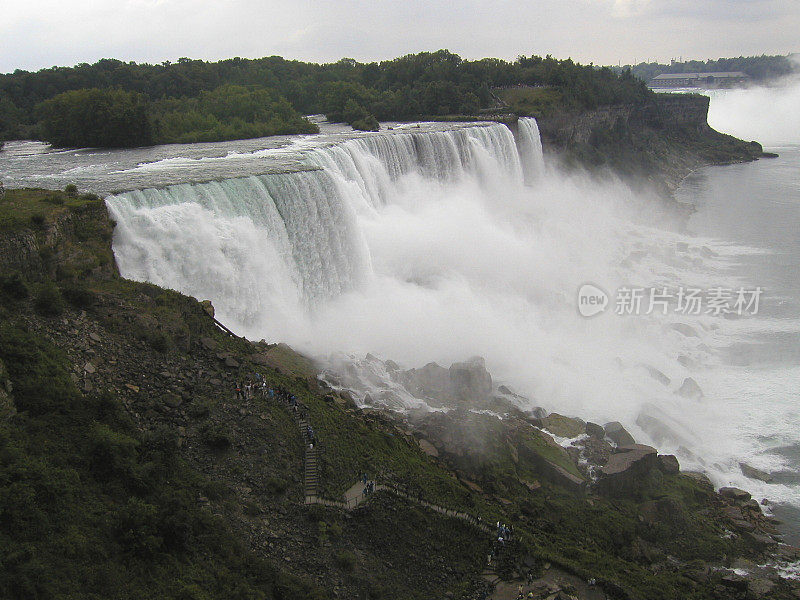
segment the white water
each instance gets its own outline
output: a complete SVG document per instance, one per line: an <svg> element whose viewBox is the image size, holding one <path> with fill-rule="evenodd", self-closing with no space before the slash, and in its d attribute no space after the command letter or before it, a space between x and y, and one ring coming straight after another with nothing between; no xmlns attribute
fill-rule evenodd
<svg viewBox="0 0 800 600"><path fill-rule="evenodd" d="M708 121L711 126L720 131L748 140L756 140L768 146L775 146L800 143L800 137L800 76L791 76L775 83L769 87L758 87L724 90L712 90L703 92L711 97Z"/></svg>
<svg viewBox="0 0 800 600"><path fill-rule="evenodd" d="M598 182L581 175L567 175L545 165L535 120L521 121L516 142L507 127L495 124L440 131L405 131L365 135L317 148L311 138L297 152L300 161L318 170L267 175L130 192L107 198L117 224L113 246L123 276L171 287L213 303L222 322L251 338L282 341L320 358L337 351L362 358L368 351L397 361L407 368L435 361L444 365L480 354L497 381L506 382L544 408L596 421L621 420L638 439L680 454L683 467L706 469L718 484L751 485L737 470L739 457L757 458L760 442L746 432L747 411L720 412L720 399L731 397L737 379L706 366L723 366L731 337L749 327L771 327L769 321L655 314L621 317L610 312L588 320L577 315L575 294L582 283L593 282L612 294L620 286L751 287L761 284L740 267L743 259L766 250L698 228L693 235L681 234L673 216L654 199L638 197L622 182ZM695 378L709 397L702 403L676 394L686 376ZM643 412L670 428L663 436L644 431L635 423ZM797 500L796 487L781 485L759 493ZM697 335L682 335L671 324L689 323ZM667 385L652 377L645 365L669 377ZM771 382L780 394L790 377ZM797 416L781 413L795 431ZM406 398L408 407L420 405L420 399ZM797 440L788 429L782 442Z"/></svg>

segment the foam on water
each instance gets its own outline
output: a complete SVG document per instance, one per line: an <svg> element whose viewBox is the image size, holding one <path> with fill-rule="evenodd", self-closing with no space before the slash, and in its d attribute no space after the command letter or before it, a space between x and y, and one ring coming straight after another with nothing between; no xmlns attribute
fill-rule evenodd
<svg viewBox="0 0 800 600"><path fill-rule="evenodd" d="M616 181L599 182L580 174L563 174L545 164L535 120L522 119L515 136L502 124L485 124L434 131L407 126L396 131L316 141L310 136L278 150L265 150L265 159L277 152L288 154L307 170L127 192L106 199L117 224L113 246L123 276L150 281L214 302L219 317L231 328L254 339L282 340L319 358L339 352L328 364L360 391L356 398L397 410L425 410L428 404L392 383L381 362L357 358L371 352L411 368L435 361L444 366L480 354L497 382L507 382L537 405L598 422L621 420L638 439L679 455L683 467L707 470L718 485L732 483L775 498L797 501L797 487L784 483L764 487L740 475L738 460L769 470L790 469L790 461L763 454L769 444L798 444L785 423L798 423L798 415L786 406L775 410L770 422L755 413L789 387L797 372L769 368L744 370L732 366L728 355L750 328L787 328L769 314L735 320L706 314L691 318L673 312L621 317L612 310L592 319L581 318L576 311L576 290L589 281L612 293L620 287L748 287L757 285L741 267L742 261L771 254L767 248L701 231L695 236L682 232L670 210ZM702 402L677 393L686 378L694 378L706 394ZM765 443L765 431L778 437Z"/></svg>

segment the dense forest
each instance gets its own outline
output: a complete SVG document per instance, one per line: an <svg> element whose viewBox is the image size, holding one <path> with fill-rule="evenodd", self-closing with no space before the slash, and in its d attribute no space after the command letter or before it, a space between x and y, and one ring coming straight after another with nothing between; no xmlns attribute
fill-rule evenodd
<svg viewBox="0 0 800 600"><path fill-rule="evenodd" d="M361 63L348 58L327 65L288 60L276 56L259 59L236 58L215 62L185 59L153 65L106 59L73 67L55 67L35 72L18 71L0 76L0 139L41 138L60 145L103 145L126 146L154 143L208 141L314 131L316 127L299 115L324 113L331 120L347 122L360 129L375 129L378 120L405 120L456 115L475 115L493 104L491 89L524 85L554 89L560 108L590 108L600 105L648 101L650 91L628 71L619 72L550 57L522 56L513 62L497 59L465 60L446 50L409 55L383 62ZM112 123L130 134L101 135ZM74 104L91 97L93 109L80 110ZM147 123L140 121L145 112Z"/></svg>
<svg viewBox="0 0 800 600"><path fill-rule="evenodd" d="M740 71L746 73L754 82L765 82L795 73L798 69L798 63L789 56L776 55L774 56L762 55L756 56L729 58L720 58L715 60L676 62L670 64L648 63L640 63L636 65L620 68L616 70L629 69L638 77L648 82L654 77L661 74L704 72L721 72Z"/></svg>

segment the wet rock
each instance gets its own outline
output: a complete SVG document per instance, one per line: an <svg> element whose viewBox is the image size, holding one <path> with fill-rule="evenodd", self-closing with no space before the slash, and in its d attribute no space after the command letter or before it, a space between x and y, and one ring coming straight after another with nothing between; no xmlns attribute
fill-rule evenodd
<svg viewBox="0 0 800 600"><path fill-rule="evenodd" d="M755 525L754 525L748 521L744 520L734 520L733 523L734 527L740 531L751 532L755 530Z"/></svg>
<svg viewBox="0 0 800 600"><path fill-rule="evenodd" d="M686 477L691 479L702 486L707 488L713 490L713 485L709 478L703 473L689 471L691 472L682 472L681 474Z"/></svg>
<svg viewBox="0 0 800 600"><path fill-rule="evenodd" d="M698 337L696 330L688 324L680 323L671 323L671 328L681 334L687 337Z"/></svg>
<svg viewBox="0 0 800 600"><path fill-rule="evenodd" d="M649 365L644 364L640 365L646 370L651 377L663 385L668 386L671 382L670 378L663 373L659 370Z"/></svg>
<svg viewBox="0 0 800 600"><path fill-rule="evenodd" d="M684 397L696 400L702 399L704 395L701 388L693 378L689 377L684 380L677 392L680 395Z"/></svg>
<svg viewBox="0 0 800 600"><path fill-rule="evenodd" d="M484 359L480 357L473 357L466 361L452 364L448 371L451 386L456 399L464 401L481 400L490 395L492 391L492 377L486 369Z"/></svg>
<svg viewBox="0 0 800 600"><path fill-rule="evenodd" d="M600 470L601 476L599 482L600 489L608 493L623 493L635 487L640 479L657 465L657 452L655 448L640 444L619 447L616 453L611 455L607 463Z"/></svg>
<svg viewBox="0 0 800 600"><path fill-rule="evenodd" d="M726 506L723 510L723 514L730 519L735 521L739 520L743 520L744 517L741 509L737 506Z"/></svg>
<svg viewBox="0 0 800 600"><path fill-rule="evenodd" d="M627 431L621 423L615 421L604 424L603 428L606 436L619 446L626 446L636 443L634 439Z"/></svg>
<svg viewBox="0 0 800 600"><path fill-rule="evenodd" d="M541 420L543 427L556 436L568 438L574 438L583 434L586 428L585 423L579 419L571 418L556 413L552 413Z"/></svg>
<svg viewBox="0 0 800 600"><path fill-rule="evenodd" d="M745 502L751 498L751 494L744 490L738 488L730 487L721 487L718 492L720 496L739 502Z"/></svg>
<svg viewBox="0 0 800 600"><path fill-rule="evenodd" d="M535 407L528 412L533 418L538 419L544 419L548 414L546 410L542 407Z"/></svg>
<svg viewBox="0 0 800 600"><path fill-rule="evenodd" d="M591 437L602 439L605 437L605 431L602 426L592 422L587 422L585 428L585 433Z"/></svg>
<svg viewBox="0 0 800 600"><path fill-rule="evenodd" d="M215 310L211 301L209 300L204 300L200 302L200 305L205 312L211 317L214 318L215 316Z"/></svg>
<svg viewBox="0 0 800 600"><path fill-rule="evenodd" d="M759 504L756 500L751 498L751 499L747 501L742 504L742 509L756 514L761 514L762 510Z"/></svg>
<svg viewBox="0 0 800 600"><path fill-rule="evenodd" d="M749 534L749 538L756 544L763 547L773 546L777 545L777 541L771 537L767 535L753 532Z"/></svg>
<svg viewBox="0 0 800 600"><path fill-rule="evenodd" d="M679 463L677 458L673 455L659 455L658 458L658 464L659 468L663 473L668 474L675 474L679 473L680 469Z"/></svg>
<svg viewBox="0 0 800 600"><path fill-rule="evenodd" d="M750 466L745 463L740 462L739 466L743 474L747 477L751 479L759 480L764 482L769 483L773 481L772 475L764 471L755 468Z"/></svg>
<svg viewBox="0 0 800 600"><path fill-rule="evenodd" d="M637 416L636 424L644 430L656 445L687 446L692 445L689 439L691 435L689 432L679 432L682 426L656 406L650 403L646 403L642 408L642 412Z"/></svg>
<svg viewBox="0 0 800 600"><path fill-rule="evenodd" d="M748 580L742 576L732 572L731 572L721 576L720 583L727 588L741 592L746 591L748 584Z"/></svg>

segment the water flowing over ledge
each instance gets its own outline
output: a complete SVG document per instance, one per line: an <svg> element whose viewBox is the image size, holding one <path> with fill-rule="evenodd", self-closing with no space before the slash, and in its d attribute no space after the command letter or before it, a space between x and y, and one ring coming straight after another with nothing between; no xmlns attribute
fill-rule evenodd
<svg viewBox="0 0 800 600"><path fill-rule="evenodd" d="M440 184L451 184L471 178L488 187L499 184L521 186L525 178L532 179L543 167L541 144L534 119L521 119L519 148L509 128L499 124L482 124L443 131L402 131L356 137L340 143L299 151L296 158L314 169L296 172L259 175L198 184L182 184L127 192L107 198L108 209L117 223L114 246L121 273L128 278L174 287L196 296L211 297L223 306L234 305L228 314L232 327L248 329L264 307L285 311L294 304L310 305L340 295L371 276L370 255L357 222L357 215L391 204L411 178L420 178Z"/></svg>

